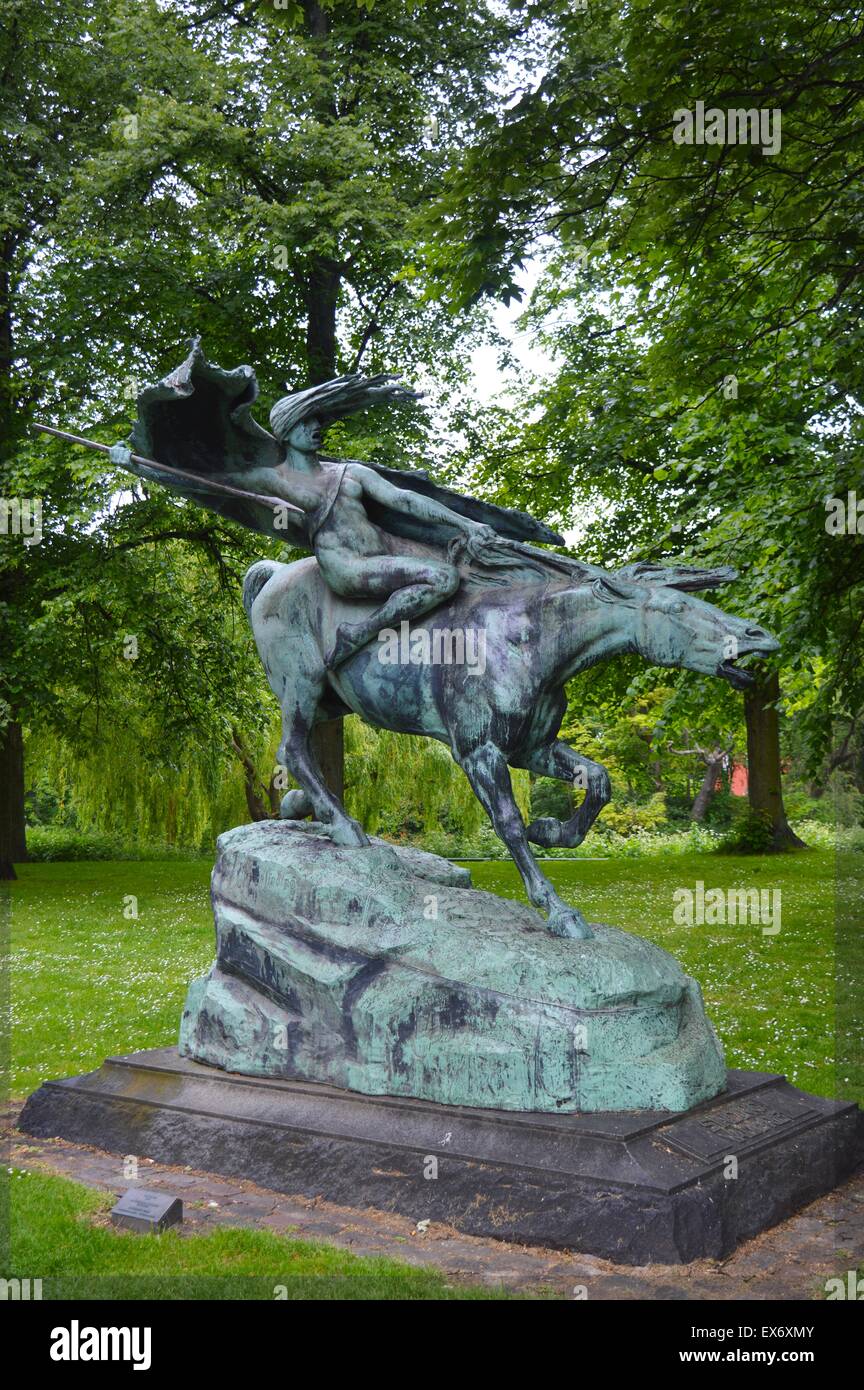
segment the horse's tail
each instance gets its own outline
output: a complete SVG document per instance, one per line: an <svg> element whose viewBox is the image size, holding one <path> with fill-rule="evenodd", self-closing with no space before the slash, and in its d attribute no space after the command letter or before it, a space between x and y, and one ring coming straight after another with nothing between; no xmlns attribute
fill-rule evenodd
<svg viewBox="0 0 864 1390"><path fill-rule="evenodd" d="M263 560L255 563L251 566L244 577L242 598L247 617L251 614L252 605L264 586L276 571L278 566L274 561Z"/></svg>

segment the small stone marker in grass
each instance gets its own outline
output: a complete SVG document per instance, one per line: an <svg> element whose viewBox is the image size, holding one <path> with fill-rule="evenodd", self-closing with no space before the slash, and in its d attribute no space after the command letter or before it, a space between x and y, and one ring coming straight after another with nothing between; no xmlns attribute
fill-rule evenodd
<svg viewBox="0 0 864 1390"><path fill-rule="evenodd" d="M142 1189L129 1189L111 1211L111 1221L118 1226L141 1233L157 1233L183 1221L183 1200L162 1192Z"/></svg>

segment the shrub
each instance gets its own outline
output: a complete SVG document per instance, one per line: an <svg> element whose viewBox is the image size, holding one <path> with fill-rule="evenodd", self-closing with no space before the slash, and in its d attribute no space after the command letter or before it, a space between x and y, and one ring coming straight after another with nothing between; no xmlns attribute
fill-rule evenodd
<svg viewBox="0 0 864 1390"><path fill-rule="evenodd" d="M27 832L28 858L34 862L184 859L197 857L196 851L172 846L124 842L120 838L93 831L83 831L62 827L32 826ZM206 857L214 851L208 849L199 852Z"/></svg>
<svg viewBox="0 0 864 1390"><path fill-rule="evenodd" d="M545 777L539 777L531 789L531 818L552 817L561 820L569 819L574 814L575 802L571 788L561 781Z"/></svg>
<svg viewBox="0 0 864 1390"><path fill-rule="evenodd" d="M471 859L476 858L505 859L509 857L507 849L495 834L490 825L483 825L471 836L441 828L429 830L419 836L397 837L386 836L398 843L410 843L428 852L450 859Z"/></svg>
<svg viewBox="0 0 864 1390"><path fill-rule="evenodd" d="M801 785L794 785L784 791L784 801L790 821L805 821L846 828L861 826L864 821L864 797L858 790L851 776L842 769L832 774L821 797L813 798Z"/></svg>
<svg viewBox="0 0 864 1390"><path fill-rule="evenodd" d="M772 819L768 812L750 810L733 832L721 841L718 847L721 852L763 854L769 852L772 848L774 836Z"/></svg>
<svg viewBox="0 0 864 1390"><path fill-rule="evenodd" d="M640 832L654 832L666 823L666 809L665 798L662 792L657 792L647 802L637 803L618 800L614 800L603 809L595 828L603 835L611 831L621 836L627 836Z"/></svg>
<svg viewBox="0 0 864 1390"><path fill-rule="evenodd" d="M845 851L864 851L864 826L840 827L827 824L823 821L809 819L795 822L793 827L801 839L809 846L815 848L835 849Z"/></svg>

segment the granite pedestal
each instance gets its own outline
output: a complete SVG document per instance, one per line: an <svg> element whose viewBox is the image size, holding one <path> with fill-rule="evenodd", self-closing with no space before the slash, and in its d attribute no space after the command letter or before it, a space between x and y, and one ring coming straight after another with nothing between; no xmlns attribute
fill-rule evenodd
<svg viewBox="0 0 864 1390"><path fill-rule="evenodd" d="M232 1075L180 1057L173 1047L108 1059L95 1073L42 1085L27 1102L19 1123L26 1134L55 1136L113 1151L250 1180L272 1189L449 1223L464 1233L580 1251L623 1263L675 1263L728 1255L738 1243L773 1225L844 1180L860 1159L859 1111L855 1105L807 1095L775 1075L729 1071L725 1092L683 1114L651 1111L592 1114L524 1113L452 1106L421 1100L364 1095L316 1083Z"/></svg>

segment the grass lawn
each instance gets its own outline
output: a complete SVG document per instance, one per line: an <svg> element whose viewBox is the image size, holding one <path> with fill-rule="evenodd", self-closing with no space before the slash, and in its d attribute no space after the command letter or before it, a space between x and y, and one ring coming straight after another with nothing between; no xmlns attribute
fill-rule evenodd
<svg viewBox="0 0 864 1390"><path fill-rule="evenodd" d="M495 1290L448 1283L444 1276L386 1259L361 1258L338 1248L261 1231L222 1227L203 1235L181 1236L175 1229L153 1237L116 1230L108 1220L114 1197L55 1176L15 1172L4 1174L4 1184L11 1184L11 1256L2 1255L3 1277L26 1279L41 1278L43 1299L236 1300L314 1299L411 1300L495 1299L506 1296Z"/></svg>
<svg viewBox="0 0 864 1390"><path fill-rule="evenodd" d="M578 903L588 916L642 934L672 952L701 983L708 1008L732 1066L785 1072L796 1085L822 1095L864 1098L864 1082L847 1058L863 1056L861 1022L850 1017L854 981L864 978L862 935L835 929L835 901L840 903L845 924L862 915L864 896L860 855L814 850L800 855L739 857L697 853L637 859L546 861L544 868L565 899ZM215 949L208 893L209 864L201 860L157 862L80 862L25 865L9 890L12 924L12 1095L25 1096L43 1080L93 1069L108 1055L174 1043L188 982L209 967ZM758 925L684 927L673 923L674 889L694 886L699 879L708 887L781 888L781 931L766 937ZM470 864L475 886L508 896L523 896L515 867L507 861ZM835 1017L842 1045L835 1069Z"/></svg>

